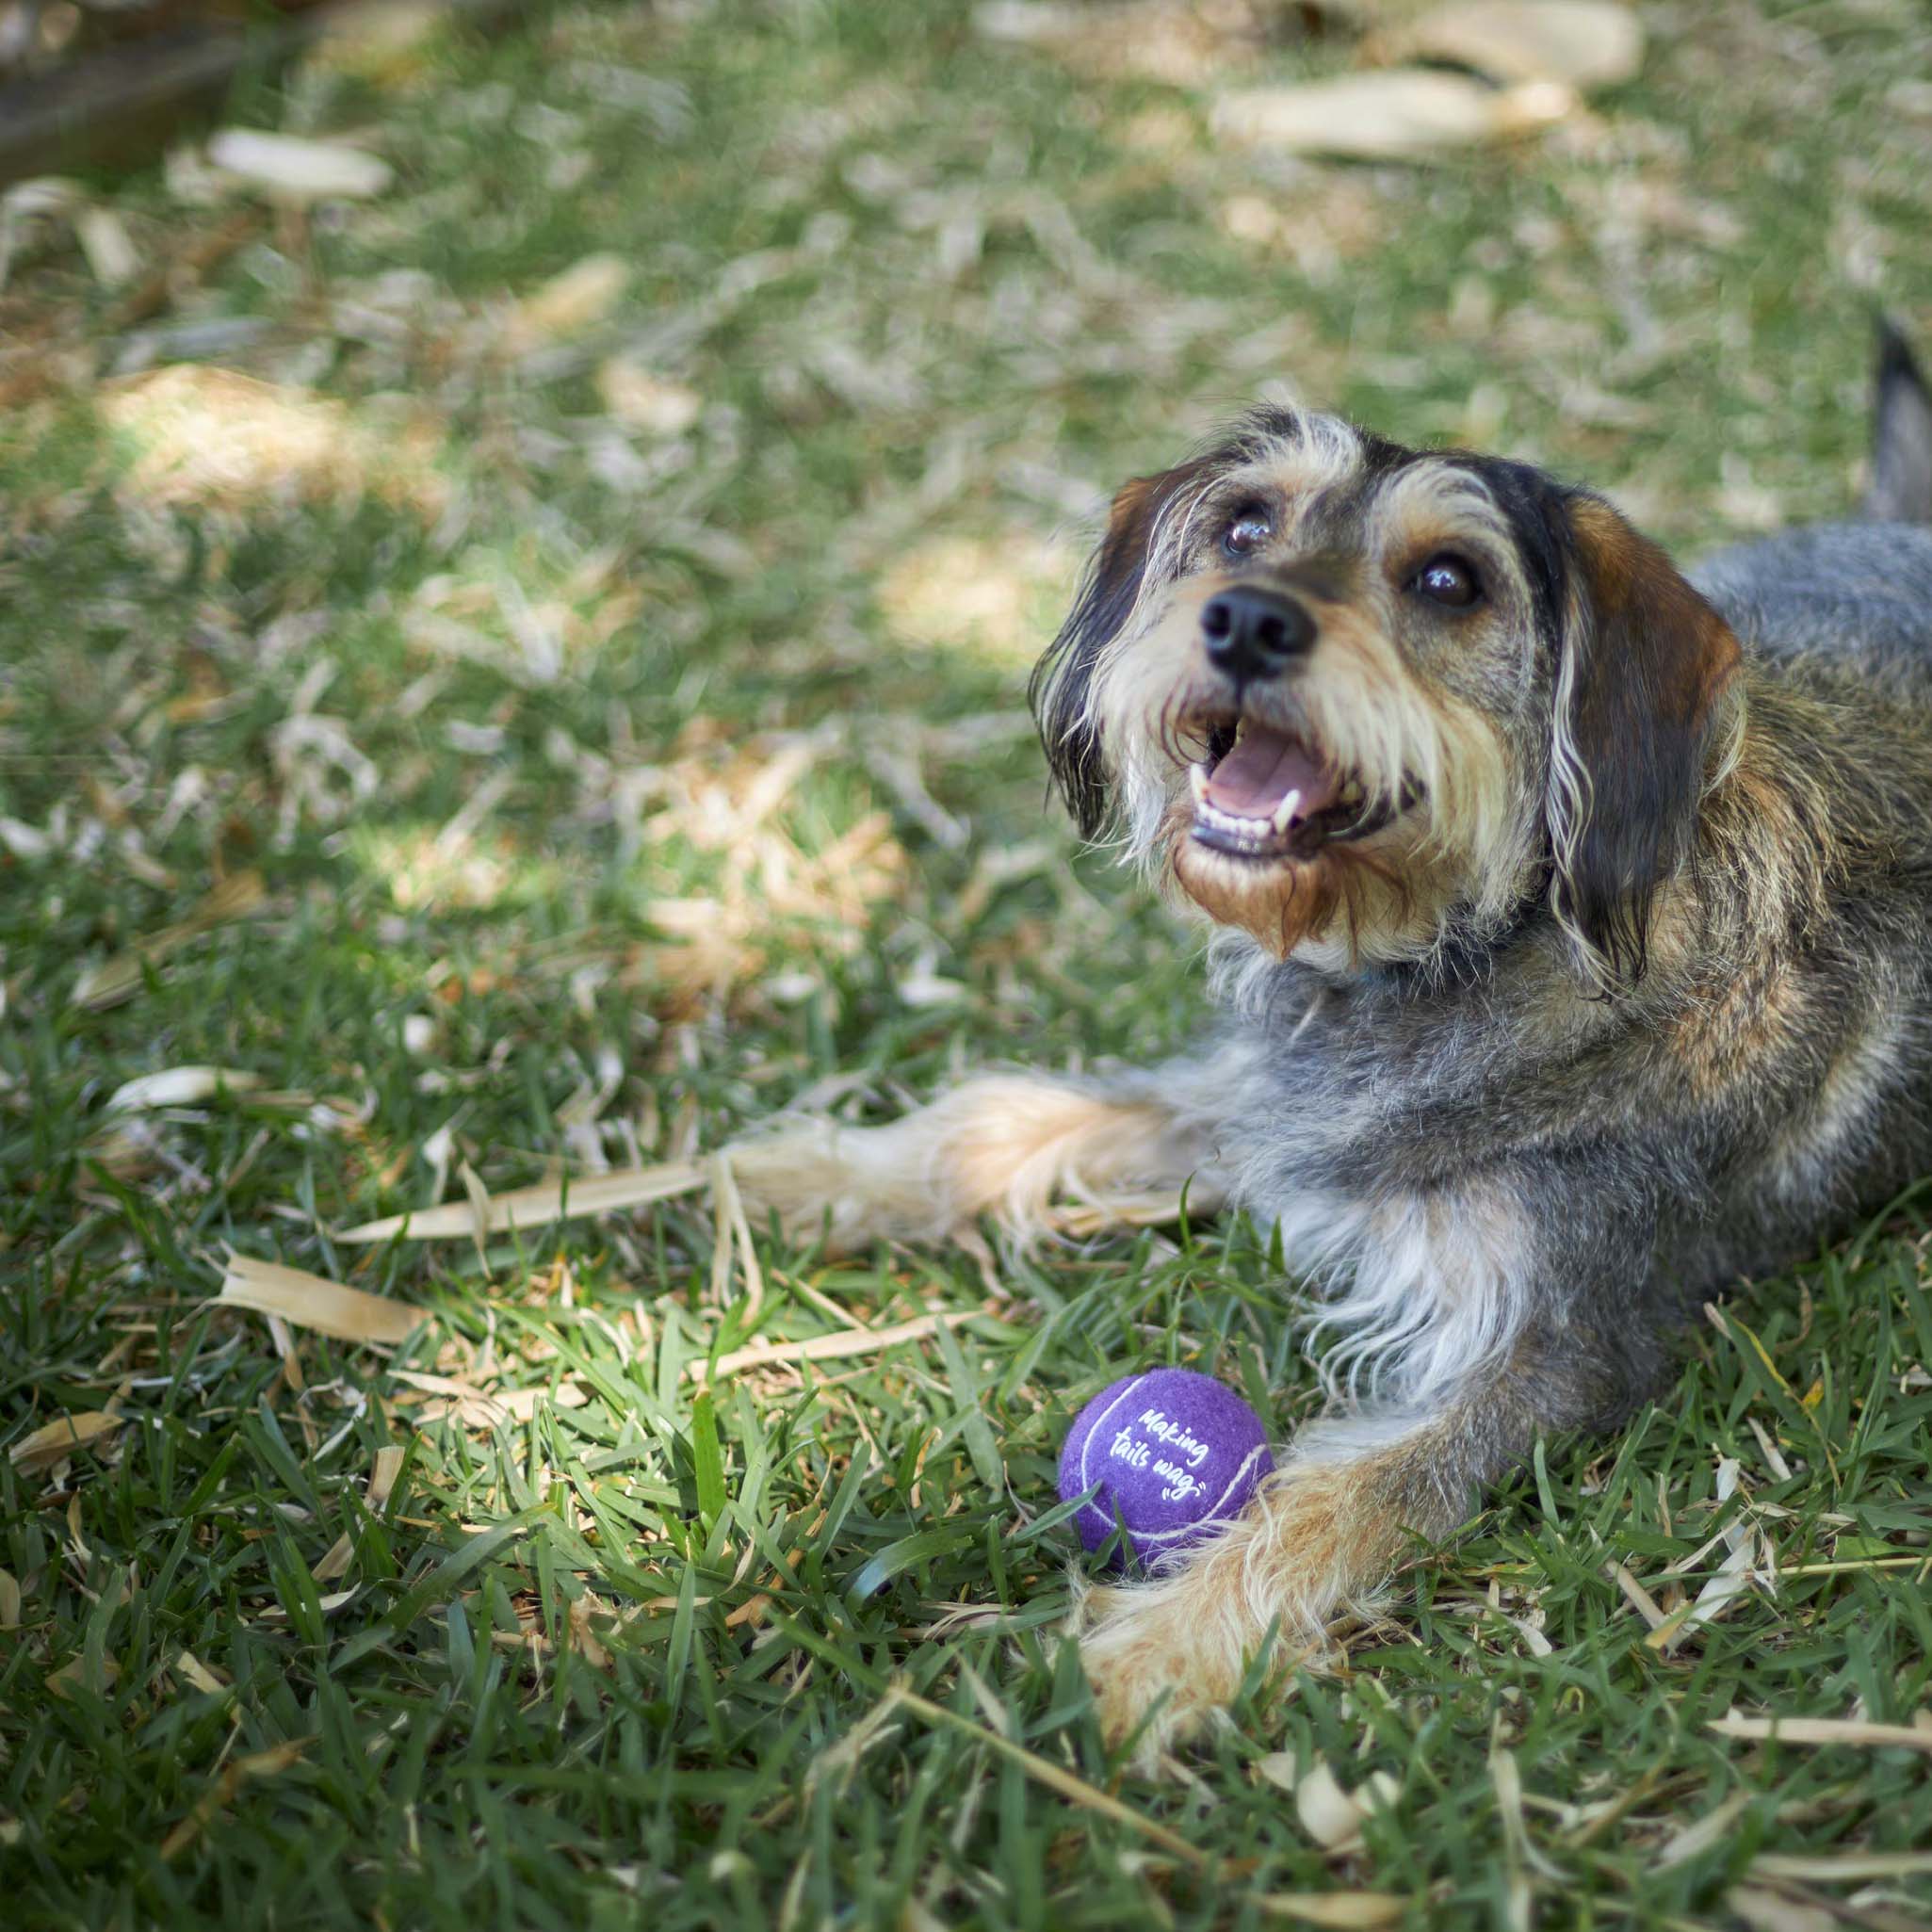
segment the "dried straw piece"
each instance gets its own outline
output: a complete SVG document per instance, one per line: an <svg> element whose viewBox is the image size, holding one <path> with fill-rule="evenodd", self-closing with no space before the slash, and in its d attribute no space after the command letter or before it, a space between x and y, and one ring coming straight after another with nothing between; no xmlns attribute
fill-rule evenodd
<svg viewBox="0 0 1932 1932"><path fill-rule="evenodd" d="M1642 63L1644 24L1633 9L1612 0L1452 0L1406 26L1373 38L1363 52L1378 61L1411 57L1457 63L1501 82L1551 81L1582 89L1618 84L1634 74Z"/></svg>
<svg viewBox="0 0 1932 1932"><path fill-rule="evenodd" d="M1781 1570L1781 1575L1793 1577L1807 1575L1844 1573L1861 1570L1921 1567L1932 1575L1932 1554L1921 1553L1880 1557L1854 1558L1790 1566Z"/></svg>
<svg viewBox="0 0 1932 1932"><path fill-rule="evenodd" d="M579 1384L567 1378L553 1390L540 1385L493 1393L463 1380L414 1371L391 1370L391 1377L437 1398L412 1412L411 1421L422 1425L454 1415L468 1428L488 1429L504 1422L526 1422L543 1405L568 1409L585 1406L589 1399Z"/></svg>
<svg viewBox="0 0 1932 1932"><path fill-rule="evenodd" d="M1210 129L1219 142L1238 148L1378 159L1412 159L1446 149L1519 137L1560 120L1577 106L1572 90L1557 83L1537 80L1500 90L1466 75L1415 67L1340 75L1291 86L1242 89L1222 94L1210 112Z"/></svg>
<svg viewBox="0 0 1932 1932"><path fill-rule="evenodd" d="M288 1266L232 1253L218 1300L355 1343L400 1344L427 1316L427 1311L404 1303L366 1293Z"/></svg>
<svg viewBox="0 0 1932 1932"><path fill-rule="evenodd" d="M1616 1583L1651 1631L1661 1629L1670 1618L1648 1591L1623 1564L1611 1560L1604 1565L1605 1573Z"/></svg>
<svg viewBox="0 0 1932 1932"><path fill-rule="evenodd" d="M185 1649L178 1654L174 1667L177 1673L195 1689L205 1694L216 1695L227 1689L230 1680L197 1658L191 1651Z"/></svg>
<svg viewBox="0 0 1932 1932"><path fill-rule="evenodd" d="M1398 1793L1393 1779L1387 1772L1374 1773L1363 1785L1353 1792L1341 1786L1325 1760L1318 1758L1310 1768L1296 1780L1293 1790L1297 1815L1305 1831L1328 1854L1339 1857L1361 1850L1363 1819L1392 1803Z"/></svg>
<svg viewBox="0 0 1932 1932"><path fill-rule="evenodd" d="M1773 1716L1753 1718L1732 1712L1720 1718L1708 1721L1707 1727L1722 1735L1738 1739L1804 1745L1911 1748L1932 1756L1932 1726L1881 1724L1865 1720Z"/></svg>
<svg viewBox="0 0 1932 1932"><path fill-rule="evenodd" d="M41 1473L61 1462L77 1448L86 1447L121 1429L131 1418L110 1410L61 1415L14 1443L9 1453L16 1468L26 1472Z"/></svg>
<svg viewBox="0 0 1932 1932"><path fill-rule="evenodd" d="M1518 1631L1532 1655L1541 1659L1554 1654L1554 1647L1539 1628L1525 1617L1507 1615L1506 1620Z"/></svg>
<svg viewBox="0 0 1932 1932"><path fill-rule="evenodd" d="M386 1446L377 1452L365 1491L365 1505L369 1514L377 1514L386 1505L403 1461L404 1452L399 1446ZM332 1582L347 1574L353 1555L353 1536L345 1531L313 1568L312 1575L317 1583Z"/></svg>
<svg viewBox="0 0 1932 1932"><path fill-rule="evenodd" d="M1115 1794L1092 1784L989 1727L915 1694L899 1681L887 1690L881 1717L903 1707L930 1724L962 1730L989 1749L1019 1764L1026 1775L1072 1804L1109 1818L1144 1836L1173 1858L1232 1885L1242 1877L1233 1862L1221 1860L1167 1826L1135 1810ZM1340 1891L1328 1892L1276 1892L1255 1895L1254 1900L1267 1914L1346 1932L1367 1932L1397 1923L1404 1916L1410 1901L1394 1893Z"/></svg>
<svg viewBox="0 0 1932 1932"><path fill-rule="evenodd" d="M305 1382L294 1336L288 1325L279 1315L269 1314L266 1318L271 1340L282 1361L282 1375L284 1386L293 1393L300 1395L304 1391Z"/></svg>
<svg viewBox="0 0 1932 1932"><path fill-rule="evenodd" d="M441 1239L468 1237L477 1232L480 1215L486 1232L497 1232L637 1207L693 1191L706 1181L706 1169L693 1161L674 1161L539 1185L484 1197L480 1203L466 1199L364 1224L336 1235L345 1242L372 1242L395 1239Z"/></svg>
<svg viewBox="0 0 1932 1932"><path fill-rule="evenodd" d="M722 1147L713 1157L713 1190L719 1226L718 1247L722 1256L722 1267L727 1278L734 1250L739 1258L746 1283L744 1325L747 1332L755 1333L761 1318L765 1295L763 1274L755 1251L746 1212L727 1149Z"/></svg>
<svg viewBox="0 0 1932 1932"><path fill-rule="evenodd" d="M1280 1892L1260 1894L1257 1901L1270 1915L1342 1932L1369 1932L1399 1923L1406 1913L1408 1901L1399 1894L1365 1891L1350 1892L1340 1891L1323 1893Z"/></svg>
<svg viewBox="0 0 1932 1932"><path fill-rule="evenodd" d="M1028 1775L1062 1797L1134 1830L1187 1864L1200 1867L1214 1864L1210 1855L1167 1826L1137 1810L1114 1794L1093 1785L996 1731L915 1694L897 1681L888 1690L885 1702L885 1713L903 1706L930 1724L946 1726L964 1731L991 1749L1019 1763Z"/></svg>
<svg viewBox="0 0 1932 1932"><path fill-rule="evenodd" d="M608 319L622 300L635 275L633 264L625 256L610 251L588 254L519 300L508 318L507 337L512 349L525 353L553 339L577 334Z"/></svg>
<svg viewBox="0 0 1932 1932"><path fill-rule="evenodd" d="M238 1758L223 1769L213 1786L166 1837L159 1847L162 1859L171 1859L195 1841L204 1827L232 1801L244 1781L281 1774L300 1760L311 1740L304 1739L281 1744L266 1750Z"/></svg>
<svg viewBox="0 0 1932 1932"><path fill-rule="evenodd" d="M108 1112L137 1111L192 1104L225 1092L241 1093L260 1086L260 1075L248 1070L203 1065L182 1065L141 1076L122 1084L105 1103Z"/></svg>
<svg viewBox="0 0 1932 1932"><path fill-rule="evenodd" d="M214 169L263 192L268 201L303 207L322 199L368 199L383 192L394 179L394 170L381 157L347 145L252 129L229 128L216 134L207 141L207 160Z"/></svg>
<svg viewBox="0 0 1932 1932"><path fill-rule="evenodd" d="M1762 1854L1752 1860L1750 1875L1775 1879L1835 1881L1840 1882L1904 1877L1932 1872L1932 1852L1852 1852L1835 1855Z"/></svg>
<svg viewBox="0 0 1932 1932"><path fill-rule="evenodd" d="M699 1377L730 1375L747 1368L810 1360L815 1361L851 1357L930 1336L941 1328L952 1328L975 1317L981 1310L939 1312L881 1329L849 1330L796 1341L754 1344L719 1357L715 1365L697 1358L686 1364L685 1373Z"/></svg>
<svg viewBox="0 0 1932 1932"><path fill-rule="evenodd" d="M1730 1833L1739 1816L1752 1803L1755 1794L1748 1789L1735 1792L1696 1821L1677 1831L1658 1851L1655 1863L1662 1869L1691 1859L1722 1843Z"/></svg>
<svg viewBox="0 0 1932 1932"><path fill-rule="evenodd" d="M87 1653L83 1650L45 1678L45 1685L50 1694L65 1698L71 1697L75 1688L93 1689L103 1696L112 1689L120 1675L119 1664L112 1656L104 1654L99 1661L98 1684L90 1684Z"/></svg>
<svg viewBox="0 0 1932 1932"><path fill-rule="evenodd" d="M588 1590L584 1596L570 1602L567 1613L567 1630L571 1648L579 1653L593 1669L608 1670L611 1663L610 1653L593 1628L592 1619L593 1615L609 1615L609 1606Z"/></svg>
<svg viewBox="0 0 1932 1932"><path fill-rule="evenodd" d="M209 892L179 924L157 931L81 976L71 997L73 1003L95 1011L120 1002L139 989L143 962L156 966L186 944L219 924L246 916L257 908L267 896L260 872L249 870L235 873Z"/></svg>

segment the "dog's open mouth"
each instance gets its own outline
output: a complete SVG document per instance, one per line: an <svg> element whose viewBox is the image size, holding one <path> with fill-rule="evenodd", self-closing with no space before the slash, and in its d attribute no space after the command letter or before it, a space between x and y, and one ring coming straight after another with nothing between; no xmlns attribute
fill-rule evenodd
<svg viewBox="0 0 1932 1932"><path fill-rule="evenodd" d="M1207 756L1189 767L1193 804L1193 837L1200 844L1233 856L1254 859L1307 859L1323 845L1366 837L1394 819L1395 807L1371 804L1359 780L1331 764L1315 745L1292 733L1244 718L1232 725L1213 725L1207 734Z"/></svg>

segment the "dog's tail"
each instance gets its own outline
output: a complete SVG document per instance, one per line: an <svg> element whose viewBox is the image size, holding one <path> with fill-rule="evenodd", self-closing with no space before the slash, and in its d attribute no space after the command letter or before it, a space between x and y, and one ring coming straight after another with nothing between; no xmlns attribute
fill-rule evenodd
<svg viewBox="0 0 1932 1932"><path fill-rule="evenodd" d="M1932 525L1932 397L1904 333L1887 318L1878 323L1878 350L1875 378L1875 419L1870 484L1859 508L1865 519Z"/></svg>

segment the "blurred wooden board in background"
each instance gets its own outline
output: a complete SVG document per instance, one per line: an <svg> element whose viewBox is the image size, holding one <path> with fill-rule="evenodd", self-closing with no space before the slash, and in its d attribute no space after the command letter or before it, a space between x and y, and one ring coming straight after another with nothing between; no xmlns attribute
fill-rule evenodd
<svg viewBox="0 0 1932 1932"><path fill-rule="evenodd" d="M0 185L37 174L137 166L155 156L187 123L215 115L239 75L272 72L323 37L365 26L374 34L392 17L451 17L486 27L521 11L520 0L149 0L134 4L77 6L71 0L13 0L0 6Z"/></svg>

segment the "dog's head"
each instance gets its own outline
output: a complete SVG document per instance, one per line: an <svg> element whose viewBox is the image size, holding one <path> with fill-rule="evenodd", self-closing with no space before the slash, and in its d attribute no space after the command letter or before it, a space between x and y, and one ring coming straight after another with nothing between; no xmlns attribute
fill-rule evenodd
<svg viewBox="0 0 1932 1932"><path fill-rule="evenodd" d="M1493 935L1544 897L1589 977L1609 987L1641 975L1653 894L1689 850L1700 797L1731 731L1736 639L1664 556L1604 502L1511 461L1402 448L1333 418L1272 409L1256 414L1210 454L1123 488L1069 619L1034 674L1033 698L1054 775L1085 833L1113 820L1127 841L1218 922L1245 930L1274 952L1336 969L1428 955L1450 932Z"/></svg>

